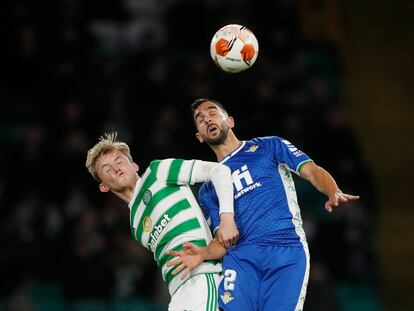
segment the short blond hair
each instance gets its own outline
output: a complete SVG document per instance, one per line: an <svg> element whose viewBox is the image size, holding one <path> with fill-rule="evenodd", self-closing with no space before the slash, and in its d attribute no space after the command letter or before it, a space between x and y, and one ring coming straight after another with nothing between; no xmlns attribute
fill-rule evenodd
<svg viewBox="0 0 414 311"><path fill-rule="evenodd" d="M99 137L99 142L97 143L87 152L86 167L91 175L98 181L100 182L100 179L98 175L96 170L95 165L98 159L103 155L109 152L117 150L121 152L126 155L128 159L132 162L132 157L130 153L130 149L128 145L124 142L117 140L117 132L113 132L111 133L106 133Z"/></svg>

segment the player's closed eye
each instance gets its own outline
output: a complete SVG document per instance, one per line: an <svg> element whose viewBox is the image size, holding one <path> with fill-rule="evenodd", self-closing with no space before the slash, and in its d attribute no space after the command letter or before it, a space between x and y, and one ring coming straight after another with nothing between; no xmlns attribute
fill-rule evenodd
<svg viewBox="0 0 414 311"><path fill-rule="evenodd" d="M104 166L102 170L104 174L109 174L111 172L112 168L112 166L108 164L104 165Z"/></svg>

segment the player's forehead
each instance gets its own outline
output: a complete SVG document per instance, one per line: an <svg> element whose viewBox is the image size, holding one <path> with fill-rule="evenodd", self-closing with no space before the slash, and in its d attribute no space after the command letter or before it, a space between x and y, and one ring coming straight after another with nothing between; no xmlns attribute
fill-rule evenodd
<svg viewBox="0 0 414 311"><path fill-rule="evenodd" d="M205 113L209 111L221 111L220 107L215 103L210 101L205 101L196 108L194 112L194 118L196 118L199 116L203 113Z"/></svg>
<svg viewBox="0 0 414 311"><path fill-rule="evenodd" d="M126 157L126 155L119 150L115 149L112 149L105 152L97 159L96 164L97 167L101 167L114 161L118 159L125 159Z"/></svg>

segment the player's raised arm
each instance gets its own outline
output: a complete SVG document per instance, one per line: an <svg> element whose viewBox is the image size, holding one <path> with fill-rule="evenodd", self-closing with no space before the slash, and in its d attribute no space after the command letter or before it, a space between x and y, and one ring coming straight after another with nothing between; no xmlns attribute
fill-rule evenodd
<svg viewBox="0 0 414 311"><path fill-rule="evenodd" d="M204 261L207 260L221 259L226 253L226 249L221 243L216 240L212 240L207 246L201 247L198 246L189 242L185 242L183 245L185 249L177 251L172 251L166 252L169 256L179 257L166 263L167 267L176 266L172 273L174 276L184 269L186 269L181 276L181 279L185 279L190 272Z"/></svg>
<svg viewBox="0 0 414 311"><path fill-rule="evenodd" d="M326 170L312 162L309 162L304 164L300 170L300 176L304 178L310 182L315 187L321 192L328 196L328 200L325 204L325 208L328 212L332 212L333 208L343 203L353 200L359 199L359 196L352 195L343 193L337 185L333 177Z"/></svg>
<svg viewBox="0 0 414 311"><path fill-rule="evenodd" d="M230 168L220 163L196 160L194 164L191 178L192 182L201 182L209 180L213 183L218 197L219 202L220 224L220 228L217 237L219 241L227 248L235 244L239 236L239 233L234 220L233 187Z"/></svg>

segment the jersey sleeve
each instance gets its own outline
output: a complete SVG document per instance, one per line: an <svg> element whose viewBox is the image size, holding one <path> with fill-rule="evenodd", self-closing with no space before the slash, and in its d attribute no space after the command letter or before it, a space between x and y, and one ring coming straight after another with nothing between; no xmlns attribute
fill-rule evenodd
<svg viewBox="0 0 414 311"><path fill-rule="evenodd" d="M290 170L299 175L300 169L305 163L314 161L306 154L300 150L287 140L276 136L270 137L265 137L261 139L266 146L267 146L274 157L275 161L281 164L285 164Z"/></svg>
<svg viewBox="0 0 414 311"><path fill-rule="evenodd" d="M191 177L194 164L196 160L192 160L174 159L168 159L153 161L153 163L157 163L157 169L156 174L157 180L164 182L170 185L186 185L191 184Z"/></svg>
<svg viewBox="0 0 414 311"><path fill-rule="evenodd" d="M199 200L200 206L204 213L211 230L213 237L220 224L219 210L218 207L219 205L217 196L214 188L211 182L206 182L200 187L199 194Z"/></svg>
<svg viewBox="0 0 414 311"><path fill-rule="evenodd" d="M219 204L219 212L220 214L224 212L229 213L234 213L233 190L233 185L230 168L224 165L219 163L206 161L196 160L192 172L191 178L192 182L200 182L211 181L215 189Z"/></svg>

